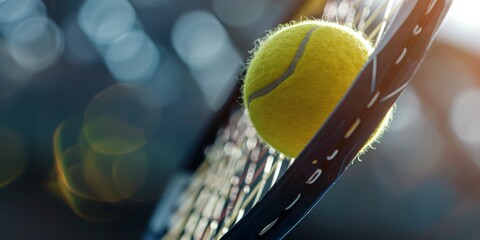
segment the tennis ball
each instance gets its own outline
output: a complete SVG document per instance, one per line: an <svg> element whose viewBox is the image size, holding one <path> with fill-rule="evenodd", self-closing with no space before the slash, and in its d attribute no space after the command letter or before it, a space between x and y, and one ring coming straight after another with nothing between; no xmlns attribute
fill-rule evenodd
<svg viewBox="0 0 480 240"><path fill-rule="evenodd" d="M317 20L308 20L298 23L293 23L281 26L269 33L267 37L258 41L250 59L243 87L243 100L251 121L259 136L272 147L290 157L296 157L325 122L347 91L373 51L371 43L364 38L363 34L343 25ZM362 151L366 149L382 133L390 118L388 115Z"/></svg>

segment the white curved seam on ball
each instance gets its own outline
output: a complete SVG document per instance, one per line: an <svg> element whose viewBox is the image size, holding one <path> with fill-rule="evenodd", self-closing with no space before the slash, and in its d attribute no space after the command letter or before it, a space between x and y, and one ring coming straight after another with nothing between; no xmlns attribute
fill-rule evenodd
<svg viewBox="0 0 480 240"><path fill-rule="evenodd" d="M255 99L263 96L266 95L274 90L293 74L297 66L298 62L303 55L304 52L309 41L311 36L315 30L319 28L319 26L317 26L310 30L309 30L298 48L295 56L286 72L283 73L279 78L275 80L271 83L255 92L252 93L248 98L248 106Z"/></svg>

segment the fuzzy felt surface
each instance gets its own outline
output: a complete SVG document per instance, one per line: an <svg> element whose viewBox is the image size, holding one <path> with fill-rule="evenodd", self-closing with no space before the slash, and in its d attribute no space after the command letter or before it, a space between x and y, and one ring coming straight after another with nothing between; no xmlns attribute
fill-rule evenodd
<svg viewBox="0 0 480 240"><path fill-rule="evenodd" d="M259 41L250 61L243 88L243 98L251 120L260 137L272 147L290 157L296 157L324 123L340 101L367 60L373 49L371 45L362 34L346 26L317 20L309 20L300 23L283 26L272 32L264 39ZM382 132L378 129L374 135L378 135Z"/></svg>

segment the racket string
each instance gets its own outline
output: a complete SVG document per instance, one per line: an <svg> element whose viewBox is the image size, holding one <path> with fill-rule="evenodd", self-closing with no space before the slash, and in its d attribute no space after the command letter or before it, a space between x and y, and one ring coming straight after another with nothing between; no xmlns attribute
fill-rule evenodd
<svg viewBox="0 0 480 240"><path fill-rule="evenodd" d="M280 155L262 145L258 140L253 129L250 125L248 118L243 112L239 111L232 116L228 126L219 131L216 142L206 150L206 161L199 169L203 169L193 177L192 183L180 198L179 207L171 219L171 229L162 239L208 239L219 238L251 208L275 182L281 173L277 159ZM268 179L274 173L274 180Z"/></svg>
<svg viewBox="0 0 480 240"><path fill-rule="evenodd" d="M367 0L363 1L347 0L329 0L326 5L322 18L325 20L339 22L353 27L359 31L364 33L369 41L373 42L375 47L380 40L393 15L399 8L403 2L403 0L389 0L381 1Z"/></svg>

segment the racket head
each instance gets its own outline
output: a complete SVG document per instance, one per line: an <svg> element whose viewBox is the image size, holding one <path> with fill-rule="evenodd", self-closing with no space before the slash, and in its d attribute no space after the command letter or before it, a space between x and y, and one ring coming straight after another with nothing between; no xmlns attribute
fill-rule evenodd
<svg viewBox="0 0 480 240"><path fill-rule="evenodd" d="M178 181L174 193L186 188L183 194L172 194L176 200L160 204L153 230L148 236L163 239L240 239L281 239L303 218L328 191L345 171L395 102L408 83L422 61L450 5L453 0L402 0L396 5L390 22L386 23L383 35L379 34L376 49L354 82L352 86L326 122L296 159L290 160L279 154L260 147L258 142L251 143L251 149L236 149L237 144L242 145L255 137L244 113L240 110L234 111L227 126L219 131L217 138L227 153L220 160L228 162L212 161L211 152L207 151L207 164L203 164L193 178L185 177ZM234 169L241 169L225 184L214 178L209 177L208 173L221 174L222 170L228 171L231 158L243 159L239 167L235 165ZM264 171L274 163L281 163L278 172ZM258 185L272 184L271 188L259 195ZM186 211L187 219L180 219L174 212ZM181 210L181 201L187 201L191 206ZM170 234L169 228L178 228L178 235ZM250 202L239 201L248 197L256 199ZM210 188L215 185L219 190L214 194ZM209 199L209 195L216 199L212 206ZM273 175L275 179L267 178L263 181L266 174ZM215 213L218 205L222 205L216 218ZM189 200L189 192L193 192L194 200ZM249 183L244 183L249 175L251 178ZM256 166L254 170L249 170L249 165ZM236 142L241 134L242 142ZM252 194L254 187L258 191ZM235 208L244 208L242 212ZM227 216L233 212L235 216Z"/></svg>
<svg viewBox="0 0 480 240"><path fill-rule="evenodd" d="M323 126L297 158L292 165L279 180L251 210L231 229L226 233L223 239L279 239L285 236L310 210L325 194L334 184L347 168L382 120L406 86L422 61L452 1L433 0L429 1L418 1L408 0L402 2L400 8L372 56L360 73L351 88Z"/></svg>

